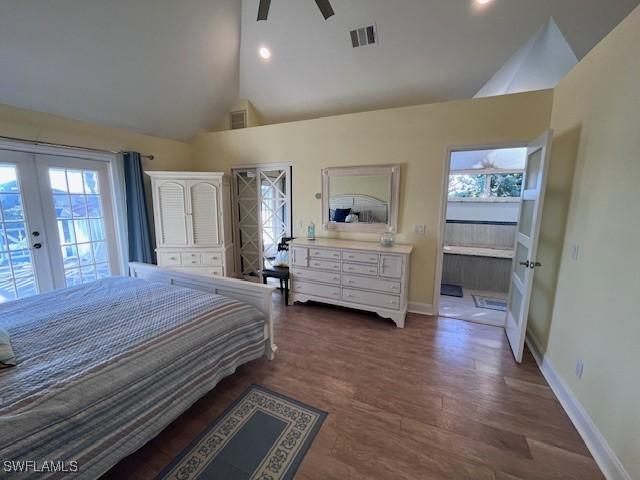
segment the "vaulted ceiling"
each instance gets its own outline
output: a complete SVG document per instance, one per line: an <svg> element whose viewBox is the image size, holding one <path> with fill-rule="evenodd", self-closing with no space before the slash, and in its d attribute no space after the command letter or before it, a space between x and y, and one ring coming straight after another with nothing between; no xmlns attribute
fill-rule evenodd
<svg viewBox="0 0 640 480"><path fill-rule="evenodd" d="M502 64L552 16L580 59L616 25L640 0L494 0L486 9L475 9L473 0L332 0L336 15L324 21L313 0L273 0L268 22L256 22L258 0L0 0L0 102L22 107L171 138L187 139L218 124L238 97L250 99L267 123L386 107L472 97ZM380 45L352 50L348 31L352 28L376 22ZM274 54L269 62L260 61L256 50L266 44Z"/></svg>

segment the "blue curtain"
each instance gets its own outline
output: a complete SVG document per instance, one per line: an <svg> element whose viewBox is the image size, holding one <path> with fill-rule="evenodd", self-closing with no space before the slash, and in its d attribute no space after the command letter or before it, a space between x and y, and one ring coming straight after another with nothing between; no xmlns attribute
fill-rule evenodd
<svg viewBox="0 0 640 480"><path fill-rule="evenodd" d="M123 152L123 166L125 185L125 193L127 214L129 261L148 263L154 263L154 255L151 236L144 182L144 176L140 154L136 152Z"/></svg>

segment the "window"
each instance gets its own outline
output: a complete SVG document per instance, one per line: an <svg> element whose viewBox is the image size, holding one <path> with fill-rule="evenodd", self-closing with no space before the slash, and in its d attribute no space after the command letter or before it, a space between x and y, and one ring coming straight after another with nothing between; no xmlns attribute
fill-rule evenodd
<svg viewBox="0 0 640 480"><path fill-rule="evenodd" d="M457 173L449 175L449 190L448 195L450 199L476 198L480 199L503 198L519 198L521 195L522 187L523 173L519 172L510 172L506 173Z"/></svg>

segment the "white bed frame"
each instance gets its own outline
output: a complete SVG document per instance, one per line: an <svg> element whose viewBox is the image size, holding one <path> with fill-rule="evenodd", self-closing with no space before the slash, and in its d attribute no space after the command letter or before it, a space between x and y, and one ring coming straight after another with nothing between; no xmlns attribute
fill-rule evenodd
<svg viewBox="0 0 640 480"><path fill-rule="evenodd" d="M268 359L273 361L277 348L274 339L274 330L272 312L272 293L276 287L225 277L208 277L175 271L153 265L134 262L130 262L129 267L129 276L152 281L218 294L252 305L265 315L265 351Z"/></svg>

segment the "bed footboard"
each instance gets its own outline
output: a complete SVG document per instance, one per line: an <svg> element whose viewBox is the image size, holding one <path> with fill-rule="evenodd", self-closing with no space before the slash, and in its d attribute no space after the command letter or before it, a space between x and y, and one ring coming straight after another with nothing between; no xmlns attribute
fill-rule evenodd
<svg viewBox="0 0 640 480"><path fill-rule="evenodd" d="M207 277L175 271L149 264L130 262L129 267L129 276L142 279L218 294L250 304L264 314L266 318L265 327L265 336L266 356L270 361L274 358L277 347L274 340L274 333L272 313L272 293L276 287L225 277Z"/></svg>

